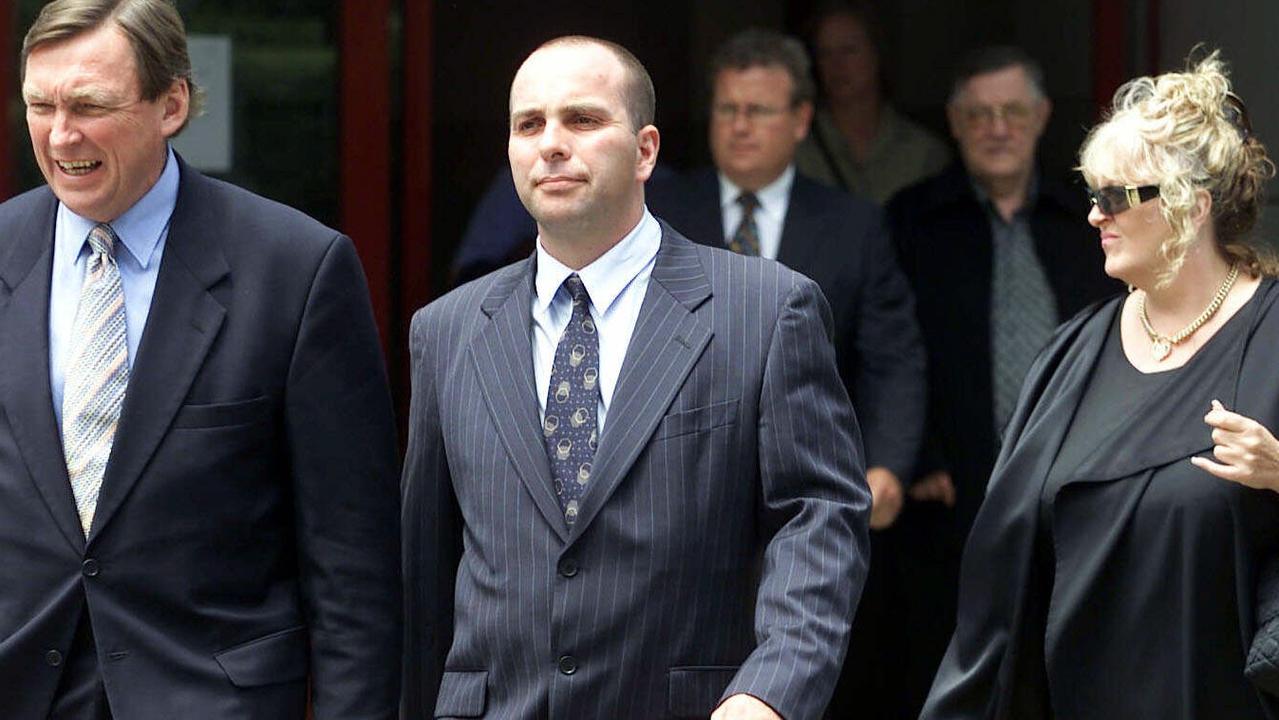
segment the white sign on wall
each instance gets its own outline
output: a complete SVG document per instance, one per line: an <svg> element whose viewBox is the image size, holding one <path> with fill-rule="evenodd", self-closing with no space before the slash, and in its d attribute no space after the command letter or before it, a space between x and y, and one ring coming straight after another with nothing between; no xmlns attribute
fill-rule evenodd
<svg viewBox="0 0 1279 720"><path fill-rule="evenodd" d="M230 36L190 34L188 38L188 46L195 80L205 91L205 105L203 114L191 119L187 127L173 142L174 147L189 164L202 171L214 173L224 173L232 170L232 101L233 97L232 76L232 42Z"/></svg>

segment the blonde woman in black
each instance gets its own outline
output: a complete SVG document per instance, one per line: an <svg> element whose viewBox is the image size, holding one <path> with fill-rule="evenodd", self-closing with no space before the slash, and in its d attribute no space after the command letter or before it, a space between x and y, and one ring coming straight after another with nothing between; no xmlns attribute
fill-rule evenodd
<svg viewBox="0 0 1279 720"><path fill-rule="evenodd" d="M1232 91L1222 63L1215 52L1187 71L1131 81L1118 91L1110 117L1091 132L1081 151L1081 169L1094 203L1088 218L1106 255L1105 271L1131 286L1131 292L1090 308L1060 327L1029 373L963 559L958 625L923 712L924 719L1003 718L1239 719L1276 717L1274 700L1244 678L1245 657L1254 632L1257 576L1263 561L1279 552L1279 495L1263 488L1279 487L1276 440L1265 428L1279 426L1279 264L1251 235L1274 166L1252 132L1243 103Z"/></svg>

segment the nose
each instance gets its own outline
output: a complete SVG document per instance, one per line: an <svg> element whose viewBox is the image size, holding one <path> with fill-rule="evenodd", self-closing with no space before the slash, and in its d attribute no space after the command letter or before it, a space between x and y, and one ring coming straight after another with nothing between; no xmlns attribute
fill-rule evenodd
<svg viewBox="0 0 1279 720"><path fill-rule="evenodd" d="M568 131L558 122L553 120L546 123L538 140L538 150L543 159L547 161L564 159L569 156Z"/></svg>
<svg viewBox="0 0 1279 720"><path fill-rule="evenodd" d="M734 134L740 135L747 134L751 128L751 122L744 107L733 114L731 121L731 128Z"/></svg>
<svg viewBox="0 0 1279 720"><path fill-rule="evenodd" d="M997 136L1005 136L1009 134L1010 128L1007 118L1003 112L996 111L992 114L989 126L990 133Z"/></svg>
<svg viewBox="0 0 1279 720"><path fill-rule="evenodd" d="M1097 204L1093 203L1090 207L1087 219L1090 225L1094 227L1100 228L1109 218L1100 208Z"/></svg>
<svg viewBox="0 0 1279 720"><path fill-rule="evenodd" d="M62 109L58 109L54 113L51 125L50 142L52 146L66 146L74 144L80 140L81 134L72 119L71 115Z"/></svg>

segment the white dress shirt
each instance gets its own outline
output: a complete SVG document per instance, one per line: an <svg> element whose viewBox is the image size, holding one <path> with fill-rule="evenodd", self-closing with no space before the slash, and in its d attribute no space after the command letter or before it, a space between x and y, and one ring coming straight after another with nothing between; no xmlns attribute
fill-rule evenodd
<svg viewBox="0 0 1279 720"><path fill-rule="evenodd" d="M591 300L589 310L597 329L600 363L598 427L602 434L607 412L638 317L661 241L661 227L646 207L639 223L605 254L577 272ZM544 249L539 236L536 247L535 295L532 306L532 324L533 366L539 405L544 418L554 356L561 336L572 315L572 300L561 284L575 271L556 260Z"/></svg>
<svg viewBox="0 0 1279 720"><path fill-rule="evenodd" d="M759 206L755 211L755 220L758 232L761 257L776 260L779 252L783 227L795 174L795 168L791 164L778 178L755 193ZM724 175L719 173L721 208L726 246L742 221L743 210L737 199L744 192Z"/></svg>

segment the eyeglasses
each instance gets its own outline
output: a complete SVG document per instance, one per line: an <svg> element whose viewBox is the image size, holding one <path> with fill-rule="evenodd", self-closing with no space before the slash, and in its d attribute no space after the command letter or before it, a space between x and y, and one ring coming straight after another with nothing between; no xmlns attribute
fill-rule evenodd
<svg viewBox="0 0 1279 720"><path fill-rule="evenodd" d="M745 119L752 122L769 119L779 115L789 108L762 105L753 103L742 106L735 103L720 103L714 105L712 109L715 119L724 122L731 122L736 119L739 114L745 117Z"/></svg>
<svg viewBox="0 0 1279 720"><path fill-rule="evenodd" d="M1159 185L1136 186L1131 184L1122 186L1108 186L1094 189L1089 187L1087 194L1091 203L1099 208L1102 213L1112 217L1160 195Z"/></svg>
<svg viewBox="0 0 1279 720"><path fill-rule="evenodd" d="M986 105L971 105L960 108L961 117L966 125L974 127L978 126L989 127L997 118L1001 119L1011 128L1022 129L1029 125L1035 110L1027 104L1013 102L998 106Z"/></svg>

